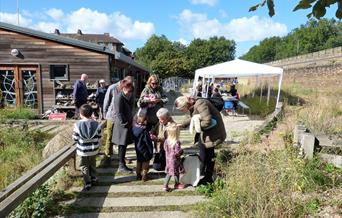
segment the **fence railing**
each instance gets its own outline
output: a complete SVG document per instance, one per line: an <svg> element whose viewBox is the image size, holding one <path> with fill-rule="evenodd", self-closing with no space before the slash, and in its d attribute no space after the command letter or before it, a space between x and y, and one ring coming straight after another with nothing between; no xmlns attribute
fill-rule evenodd
<svg viewBox="0 0 342 218"><path fill-rule="evenodd" d="M32 193L41 185L46 181L58 170L68 161L75 156L76 146L66 146L49 157L22 176L3 190L0 193L0 217L5 217L12 211L21 203Z"/></svg>

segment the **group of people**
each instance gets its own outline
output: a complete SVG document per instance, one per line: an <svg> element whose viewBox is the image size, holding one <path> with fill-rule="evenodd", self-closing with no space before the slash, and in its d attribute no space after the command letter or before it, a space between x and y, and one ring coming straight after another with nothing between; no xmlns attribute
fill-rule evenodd
<svg viewBox="0 0 342 218"><path fill-rule="evenodd" d="M116 83L110 85L106 91L103 101L103 115L106 121L105 156L110 159L113 155L113 145L117 145L119 161L118 171L122 173L132 173L132 169L127 166L125 157L128 144L134 143L137 158L136 171L136 179L145 181L149 179L148 173L151 159L157 154L165 154L165 169L166 175L163 190L169 191L169 182L172 176L175 178L175 189L179 189L184 188L184 184L180 184L179 175L185 173L181 161L183 150L181 146L180 129L185 128L192 123L195 117L200 122L196 122L197 130L195 142L200 148L200 152L199 157L202 163L201 171L203 177L201 181L204 183L209 183L213 181L213 176L215 160L214 147L225 140L226 133L223 121L220 113L208 100L194 97L179 96L175 101L174 105L177 109L185 113L189 112L190 117L181 123L177 123L173 120L170 112L164 106L169 101L160 84L159 78L155 75L151 75L137 102L137 110L135 110L135 101L133 93L134 89L134 81L132 77L128 76ZM77 153L81 158L80 166L84 179L85 184L84 189L88 190L97 182L95 162L95 157L98 152L99 146L99 140L101 136L101 127L98 122L93 120L91 116L92 107L83 102L77 102L78 109L81 119L75 124L73 136L77 143Z"/></svg>

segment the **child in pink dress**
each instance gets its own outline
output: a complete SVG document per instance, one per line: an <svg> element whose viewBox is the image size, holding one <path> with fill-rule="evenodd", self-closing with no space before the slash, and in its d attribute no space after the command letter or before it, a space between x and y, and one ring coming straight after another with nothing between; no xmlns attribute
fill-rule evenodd
<svg viewBox="0 0 342 218"><path fill-rule="evenodd" d="M183 150L181 148L181 144L179 140L180 130L178 126L176 125L172 125L167 127L166 132L167 130L167 138L164 143L164 147L166 156L166 169L165 167L166 176L164 182L163 190L165 191L169 191L169 189L168 185L170 180L172 176L174 176L175 182L174 189L183 189L184 185L179 182L179 175L180 173L184 173L184 169L181 162L181 155L183 154Z"/></svg>

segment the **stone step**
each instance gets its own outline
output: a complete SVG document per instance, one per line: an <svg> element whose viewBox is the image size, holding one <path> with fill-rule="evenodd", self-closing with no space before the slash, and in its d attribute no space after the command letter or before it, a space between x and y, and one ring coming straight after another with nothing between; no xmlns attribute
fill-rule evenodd
<svg viewBox="0 0 342 218"><path fill-rule="evenodd" d="M47 132L51 131L56 128L58 128L58 126L56 125L47 125L40 129L41 132Z"/></svg>
<svg viewBox="0 0 342 218"><path fill-rule="evenodd" d="M132 186L118 185L112 185L110 186L95 186L90 189L91 190L84 192L87 193L140 193L138 192L144 193L163 192L162 187L161 185L136 185ZM189 186L184 189L180 189L172 191L180 192L184 192L195 191L195 187ZM81 192L83 188L84 187L74 187L70 189L70 191L75 192Z"/></svg>
<svg viewBox="0 0 342 218"><path fill-rule="evenodd" d="M70 124L61 124L57 126L58 127L50 130L49 129L49 133L52 134L57 134L63 130L73 124L68 123Z"/></svg>
<svg viewBox="0 0 342 218"><path fill-rule="evenodd" d="M90 197L73 199L73 200L65 202L67 204L72 205L76 207L95 207L99 208L112 207L146 207L169 206L178 206L191 205L202 202L206 199L202 196L195 195L191 196L164 196L142 197Z"/></svg>
<svg viewBox="0 0 342 218"><path fill-rule="evenodd" d="M98 183L101 184L119 184L124 183L137 182L141 183L141 181L137 181L136 178L136 176L133 172L132 174L121 176L98 176ZM162 184L165 174L163 173L149 173L150 180L149 180L145 183L151 183L153 182Z"/></svg>
<svg viewBox="0 0 342 218"><path fill-rule="evenodd" d="M112 217L119 218L171 218L169 217L179 218L184 217L182 218L191 217L190 214L180 211L146 211L144 212L122 212L102 213L92 213L72 214L65 217L76 218L95 218L93 217L102 218L114 218Z"/></svg>
<svg viewBox="0 0 342 218"><path fill-rule="evenodd" d="M41 124L33 126L28 130L32 131L35 130L35 131L39 130L47 125L45 124Z"/></svg>

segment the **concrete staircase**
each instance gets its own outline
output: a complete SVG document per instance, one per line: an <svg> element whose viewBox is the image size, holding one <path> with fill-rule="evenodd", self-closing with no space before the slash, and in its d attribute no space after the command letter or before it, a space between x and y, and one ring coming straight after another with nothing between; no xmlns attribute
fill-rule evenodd
<svg viewBox="0 0 342 218"><path fill-rule="evenodd" d="M100 154L97 159L98 173L98 177L99 181L97 186L92 187L90 191L82 191L82 186L74 187L70 190L76 197L63 203L70 210L66 217L156 217L160 218L165 217L192 217L193 206L200 202L205 201L204 197L200 195L196 192L194 187L188 187L182 190L173 190L170 192L164 192L162 189L163 179L165 176L164 172L159 172L152 169L150 171L151 180L144 182L136 180L135 174L121 175L116 172L118 163L116 155L111 160L105 159L104 155ZM182 130L181 135L183 148L186 154L199 152L190 146L194 136L189 135L188 130ZM126 157L131 161L129 167L134 168L136 163L135 160L136 157L133 145L129 145ZM173 180L170 180L170 187L173 187Z"/></svg>

